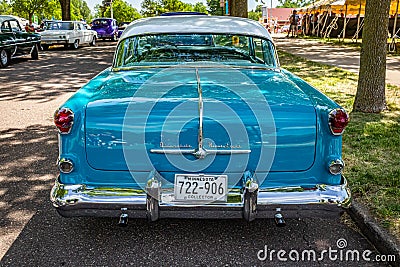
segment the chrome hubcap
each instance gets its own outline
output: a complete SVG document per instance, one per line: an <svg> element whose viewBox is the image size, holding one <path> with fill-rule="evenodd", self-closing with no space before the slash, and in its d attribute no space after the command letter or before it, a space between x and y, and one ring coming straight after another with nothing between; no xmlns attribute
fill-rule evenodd
<svg viewBox="0 0 400 267"><path fill-rule="evenodd" d="M5 50L2 50L1 53L0 57L1 55L1 62L4 66L7 62L8 58L7 59L7 54Z"/></svg>

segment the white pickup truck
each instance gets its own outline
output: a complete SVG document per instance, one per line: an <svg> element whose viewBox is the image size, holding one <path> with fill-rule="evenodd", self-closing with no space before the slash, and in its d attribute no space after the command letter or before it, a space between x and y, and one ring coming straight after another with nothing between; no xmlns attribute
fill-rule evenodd
<svg viewBox="0 0 400 267"><path fill-rule="evenodd" d="M63 45L67 48L68 46L74 49L78 49L81 44L88 44L94 46L96 42L97 36L96 31L91 30L87 29L83 23L79 21L52 21L47 23L45 31L41 32L41 45L44 50L46 50L52 45Z"/></svg>

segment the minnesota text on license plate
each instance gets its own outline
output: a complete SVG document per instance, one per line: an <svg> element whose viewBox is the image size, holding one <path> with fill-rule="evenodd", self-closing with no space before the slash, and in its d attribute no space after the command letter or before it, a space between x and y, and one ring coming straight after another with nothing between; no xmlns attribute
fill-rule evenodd
<svg viewBox="0 0 400 267"><path fill-rule="evenodd" d="M227 175L221 175L183 174L175 174L175 200L182 201L182 200L189 201L198 201L202 202L207 201L226 201L227 191Z"/></svg>

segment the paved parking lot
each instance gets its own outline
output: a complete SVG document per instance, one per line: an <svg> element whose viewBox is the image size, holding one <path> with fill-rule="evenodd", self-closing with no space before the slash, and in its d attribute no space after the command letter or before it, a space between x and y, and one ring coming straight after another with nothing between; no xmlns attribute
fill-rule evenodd
<svg viewBox="0 0 400 267"><path fill-rule="evenodd" d="M142 220L131 220L126 228L118 228L116 219L64 218L58 215L49 202L49 192L57 172L55 165L57 157L57 135L52 123L53 111L74 92L96 74L111 64L114 44L110 42L99 42L98 47L84 47L78 50L55 49L41 53L38 61L20 59L6 69L0 69L0 108L1 112L0 135L0 266L119 266L168 265L190 266L219 265L267 265L274 261L274 266L386 266L379 262L362 260L361 255L366 250L373 251L368 257L373 260L377 252L346 216L334 219L288 219L286 228L276 228L272 219L257 220L251 223L240 220L163 220L150 224ZM357 250L360 254L360 262L348 261L345 255L348 250ZM305 250L305 260L293 261L289 258L290 251L293 259L299 253L300 260ZM279 259L277 253L280 249L286 253L280 258L286 258L286 262ZM317 256L315 261L306 257L313 250ZM331 257L322 250L334 251Z"/></svg>

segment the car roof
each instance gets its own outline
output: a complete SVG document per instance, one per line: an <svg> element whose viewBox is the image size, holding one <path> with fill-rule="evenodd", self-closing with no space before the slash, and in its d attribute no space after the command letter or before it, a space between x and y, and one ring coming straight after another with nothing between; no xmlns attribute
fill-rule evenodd
<svg viewBox="0 0 400 267"><path fill-rule="evenodd" d="M98 20L116 20L112 18L101 17L103 18L94 18L93 21Z"/></svg>
<svg viewBox="0 0 400 267"><path fill-rule="evenodd" d="M185 15L207 15L206 13L200 12L184 11L180 11L176 12L167 12L160 15L161 16L168 16Z"/></svg>
<svg viewBox="0 0 400 267"><path fill-rule="evenodd" d="M0 22L2 22L8 20L17 20L17 18L12 16L6 15L0 15Z"/></svg>
<svg viewBox="0 0 400 267"><path fill-rule="evenodd" d="M81 21L67 21L57 20L53 20L49 22L60 23L84 23Z"/></svg>
<svg viewBox="0 0 400 267"><path fill-rule="evenodd" d="M163 16L140 19L132 22L125 30L121 37L121 39L131 36L137 35L171 33L184 33L213 34L225 34L248 35L257 36L271 40L272 40L270 35L266 28L256 21L248 19L228 16L210 16L188 15L181 15L177 16Z"/></svg>

